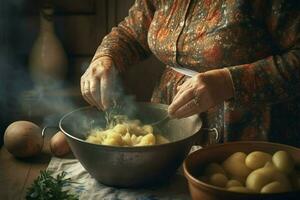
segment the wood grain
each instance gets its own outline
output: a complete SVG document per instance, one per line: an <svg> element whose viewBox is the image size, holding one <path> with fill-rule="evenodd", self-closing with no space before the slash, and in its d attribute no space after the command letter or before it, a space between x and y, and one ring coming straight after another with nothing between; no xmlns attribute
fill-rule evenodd
<svg viewBox="0 0 300 200"><path fill-rule="evenodd" d="M43 154L39 157L27 159L17 159L10 154L3 146L0 152L0 199L7 200L13 200L24 199L26 192L27 188L38 175L39 171L46 168L50 159L49 155Z"/></svg>

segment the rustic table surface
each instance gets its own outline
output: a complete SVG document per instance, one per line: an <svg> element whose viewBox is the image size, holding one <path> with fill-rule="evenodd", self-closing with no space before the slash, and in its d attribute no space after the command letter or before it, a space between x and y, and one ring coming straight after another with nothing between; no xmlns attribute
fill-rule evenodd
<svg viewBox="0 0 300 200"><path fill-rule="evenodd" d="M16 158L11 154L7 150L3 145L0 151L0 200L16 200L25 199L27 189L33 182L38 176L41 170L45 170L47 167L52 157L49 145L50 138L57 132L53 130L44 135L44 143L42 151L38 156L30 158L22 159Z"/></svg>

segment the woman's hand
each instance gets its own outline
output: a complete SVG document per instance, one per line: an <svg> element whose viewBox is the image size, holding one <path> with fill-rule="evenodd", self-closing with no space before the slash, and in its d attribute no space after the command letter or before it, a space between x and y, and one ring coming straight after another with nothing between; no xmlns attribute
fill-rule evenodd
<svg viewBox="0 0 300 200"><path fill-rule="evenodd" d="M116 72L113 61L110 57L100 57L92 62L86 72L82 75L81 80L81 92L83 97L90 105L95 106L99 109L103 110L107 109L110 105L113 95L113 91L114 89L113 84L115 81L116 76Z"/></svg>
<svg viewBox="0 0 300 200"><path fill-rule="evenodd" d="M230 99L233 95L233 87L229 70L227 69L220 69L216 70L212 70L204 73L200 73L189 79L181 85L177 87L178 91L171 104L168 109L169 115L176 118L184 118L192 115L198 113L205 112L210 108L219 104L226 100Z"/></svg>

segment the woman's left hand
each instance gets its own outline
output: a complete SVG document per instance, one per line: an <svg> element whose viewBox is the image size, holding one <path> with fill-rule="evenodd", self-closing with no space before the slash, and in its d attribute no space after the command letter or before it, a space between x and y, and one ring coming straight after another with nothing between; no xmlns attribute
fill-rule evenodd
<svg viewBox="0 0 300 200"><path fill-rule="evenodd" d="M226 100L230 99L233 95L233 86L229 70L225 68L223 69L212 70L204 73L200 73L189 79L181 85L177 87L178 91L168 109L168 112L171 117L178 118L183 118L188 117L194 114L204 112L210 108L219 104Z"/></svg>

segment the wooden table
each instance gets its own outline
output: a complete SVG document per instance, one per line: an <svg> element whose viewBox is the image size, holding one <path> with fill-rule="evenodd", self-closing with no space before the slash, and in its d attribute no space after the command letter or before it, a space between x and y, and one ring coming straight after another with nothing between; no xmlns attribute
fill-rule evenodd
<svg viewBox="0 0 300 200"><path fill-rule="evenodd" d="M15 200L24 199L26 194L27 188L32 184L34 179L36 179L40 172L40 170L46 169L52 156L50 152L49 143L51 137L55 134L57 130L52 130L45 134L44 140L44 144L42 152L39 156L32 158L22 159L18 159L12 156L5 148L6 147L1 147L0 154L0 200ZM75 107L85 106L86 104L83 100L80 93L79 84L78 87L70 88L66 88L58 90L51 91L47 91L47 95L46 98L57 98L61 100L65 99L73 102ZM39 102L32 101L34 102L27 102L34 105L35 109L31 113L32 116L27 116L16 117L15 121L16 120L23 119L27 120L32 121L42 126L40 123L48 116L45 111L41 112L39 107ZM29 95L29 99L35 100L36 93L33 91L28 91L22 95ZM65 111L60 111L65 113L71 110L67 110Z"/></svg>
<svg viewBox="0 0 300 200"><path fill-rule="evenodd" d="M50 151L49 144L50 139L56 132L56 130L49 130L46 135L45 133L43 149L40 155L36 157L28 158L24 159L20 159L13 157L13 155L8 152L5 147L1 147L0 154L0 200L19 200L25 198L27 189L33 182L38 176L41 170L45 170L47 167L52 156Z"/></svg>

